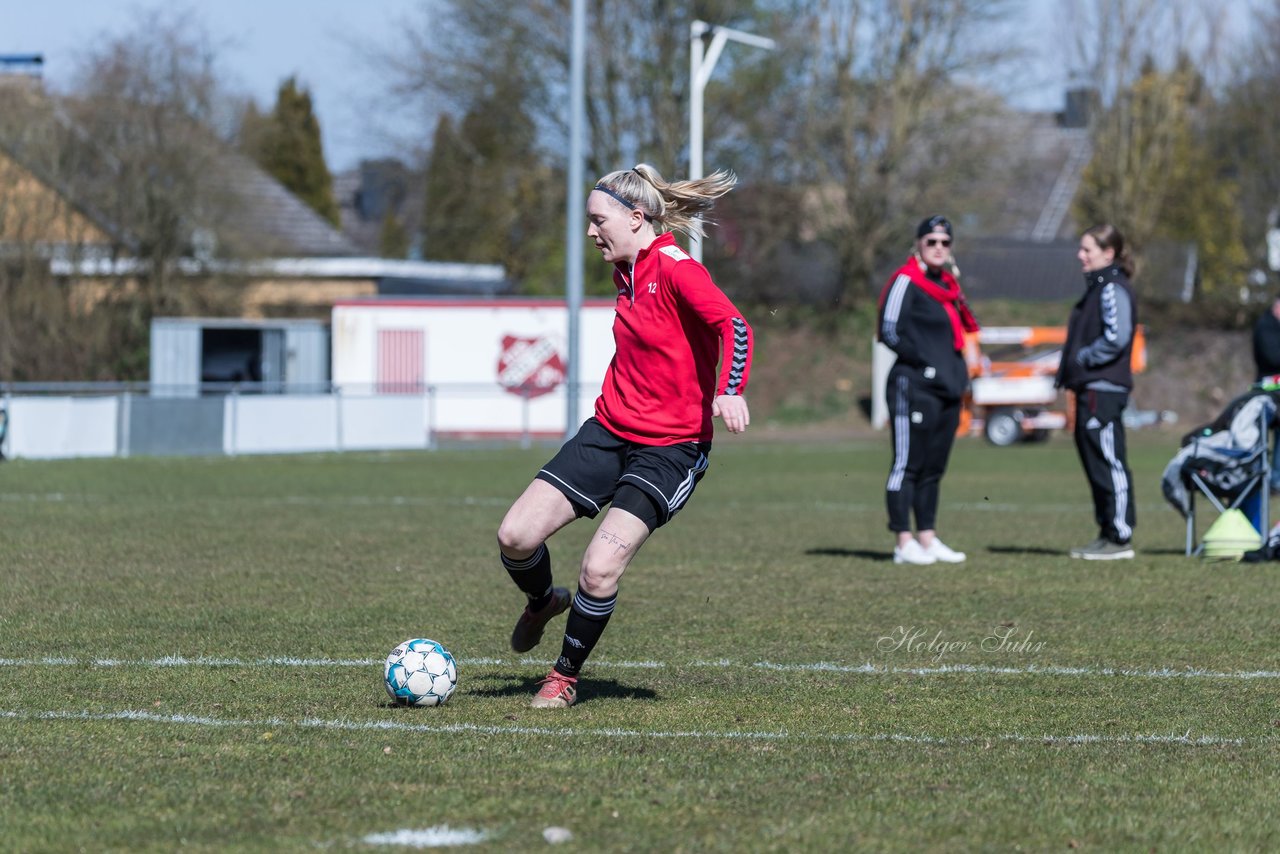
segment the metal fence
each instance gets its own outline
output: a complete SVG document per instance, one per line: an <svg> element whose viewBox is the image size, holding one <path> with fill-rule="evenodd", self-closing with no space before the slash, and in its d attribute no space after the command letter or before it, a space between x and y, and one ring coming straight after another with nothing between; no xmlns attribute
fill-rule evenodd
<svg viewBox="0 0 1280 854"><path fill-rule="evenodd" d="M563 385L549 389L507 388L492 382L361 388L328 384L279 393L279 387L260 383L211 383L182 388L136 383L0 383L0 453L9 458L35 458L219 455L421 449L437 449L442 443L499 442L530 446L536 441L556 441L566 433L567 391ZM598 387L580 393L579 411L590 412Z"/></svg>

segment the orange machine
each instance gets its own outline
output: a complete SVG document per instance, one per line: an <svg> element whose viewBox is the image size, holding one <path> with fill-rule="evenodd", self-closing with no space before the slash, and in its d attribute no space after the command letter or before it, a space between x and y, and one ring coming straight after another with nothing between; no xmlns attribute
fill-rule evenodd
<svg viewBox="0 0 1280 854"><path fill-rule="evenodd" d="M960 434L981 432L993 445L1006 446L1021 441L1037 441L1047 438L1049 431L1069 427L1074 407L1059 403L1060 395L1053 385L1066 337L1066 327L989 327L967 336L965 354L972 378L971 391L966 398L959 429ZM1145 328L1137 326L1132 354L1132 367L1135 373L1146 370Z"/></svg>

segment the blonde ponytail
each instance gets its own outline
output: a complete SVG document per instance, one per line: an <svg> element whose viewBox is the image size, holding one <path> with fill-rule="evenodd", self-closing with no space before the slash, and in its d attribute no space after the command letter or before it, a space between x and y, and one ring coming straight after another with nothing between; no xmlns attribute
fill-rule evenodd
<svg viewBox="0 0 1280 854"><path fill-rule="evenodd" d="M605 189L622 204L630 203L631 207L642 212L653 223L656 232L678 231L689 236L704 236L702 225L705 216L713 208L715 200L729 192L737 184L737 178L732 172L721 170L702 178L668 183L654 167L642 163L629 170L612 172L600 179L597 185Z"/></svg>

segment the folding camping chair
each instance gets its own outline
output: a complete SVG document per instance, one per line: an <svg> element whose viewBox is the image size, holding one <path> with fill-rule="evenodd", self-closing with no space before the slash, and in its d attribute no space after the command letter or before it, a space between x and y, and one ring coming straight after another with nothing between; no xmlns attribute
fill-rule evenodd
<svg viewBox="0 0 1280 854"><path fill-rule="evenodd" d="M1269 431L1276 416L1276 401L1268 394L1247 395L1226 429L1210 433L1208 427L1201 431L1207 435L1195 436L1183 450L1186 455L1180 466L1181 479L1186 486L1185 510L1186 532L1185 554L1199 556L1206 545L1196 537L1196 498L1198 493L1206 498L1220 515L1230 510L1240 509L1255 496L1259 502L1260 512L1253 524L1261 524L1260 533L1265 539L1269 523L1270 470ZM1254 441L1239 441L1249 438Z"/></svg>

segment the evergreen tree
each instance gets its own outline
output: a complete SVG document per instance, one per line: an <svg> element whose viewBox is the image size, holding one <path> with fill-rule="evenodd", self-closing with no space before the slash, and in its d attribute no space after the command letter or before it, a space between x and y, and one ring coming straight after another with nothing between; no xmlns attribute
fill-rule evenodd
<svg viewBox="0 0 1280 854"><path fill-rule="evenodd" d="M256 111L246 114L246 131L244 142L247 151L265 170L332 224L339 225L338 207L333 195L332 180L323 155L319 124L314 114L310 93L304 88L300 88L295 78L290 77L281 84L274 109L269 117L257 118Z"/></svg>
<svg viewBox="0 0 1280 854"><path fill-rule="evenodd" d="M1094 155L1084 172L1074 207L1078 223L1115 222L1139 253L1159 240L1197 245L1202 292L1208 295L1234 297L1247 263L1237 184L1225 173L1224 164L1210 147L1202 119L1209 107L1207 88L1194 64L1184 55L1173 69L1164 73L1145 61L1140 74L1093 123Z"/></svg>
<svg viewBox="0 0 1280 854"><path fill-rule="evenodd" d="M519 51L512 50L506 63L494 62L493 67L500 68L491 85L466 112L457 124L446 115L438 121L425 174L425 198L422 232L425 256L430 259L504 264L508 274L528 293L557 292L563 288L563 180L537 149L537 129L526 108Z"/></svg>
<svg viewBox="0 0 1280 854"><path fill-rule="evenodd" d="M445 261L471 261L474 254L468 249L467 232L472 230L472 224L464 221L466 215L469 171L468 162L450 116L442 114L436 125L430 157L425 170L425 202L422 219L424 257Z"/></svg>

